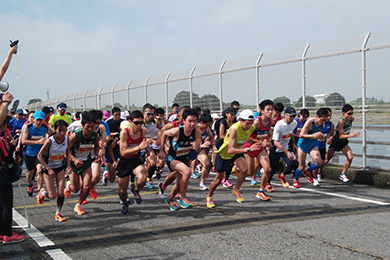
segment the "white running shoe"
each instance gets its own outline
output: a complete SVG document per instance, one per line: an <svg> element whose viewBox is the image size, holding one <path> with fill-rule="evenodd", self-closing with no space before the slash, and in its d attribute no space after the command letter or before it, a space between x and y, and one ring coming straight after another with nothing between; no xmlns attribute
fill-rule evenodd
<svg viewBox="0 0 390 260"><path fill-rule="evenodd" d="M320 182L322 181L321 174L317 174L317 181Z"/></svg>
<svg viewBox="0 0 390 260"><path fill-rule="evenodd" d="M316 180L318 179L313 178L313 186L319 186L320 185L318 181Z"/></svg>
<svg viewBox="0 0 390 260"><path fill-rule="evenodd" d="M340 174L339 179L345 183L350 181L349 180L345 174Z"/></svg>
<svg viewBox="0 0 390 260"><path fill-rule="evenodd" d="M208 188L204 183L200 183L199 186L200 190L204 191L208 189Z"/></svg>

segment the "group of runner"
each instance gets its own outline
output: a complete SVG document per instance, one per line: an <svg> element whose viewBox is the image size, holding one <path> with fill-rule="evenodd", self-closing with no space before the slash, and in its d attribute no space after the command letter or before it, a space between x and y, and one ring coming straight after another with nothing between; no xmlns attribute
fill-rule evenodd
<svg viewBox="0 0 390 260"><path fill-rule="evenodd" d="M299 179L302 172L315 187L321 182L321 170L337 151L341 151L347 158L340 176L341 181L347 182L346 172L353 158L351 149L348 145L348 138L358 136L360 132L349 133L354 119L352 106L346 105L342 108L343 116L337 123L335 132L331 121L332 111L328 108L319 108L314 117L309 118L309 112L303 108L298 115L293 107L284 108L282 104L266 99L261 102L256 113L248 109L239 112L239 103L235 101L231 106L224 110L222 118L206 109L172 106L174 113L169 117L172 121L166 120L164 109L155 107L148 103L143 106L142 111L135 110L128 114L126 119L121 117L122 110L115 106L111 112L111 117L104 121L103 112L99 110L85 111L75 117L73 123L70 116L66 114L66 104L62 103L57 106L57 113L49 117L43 111L35 111L20 130L20 142L16 151L24 151L24 159L27 170L28 195L32 196L34 192L34 181L36 175L38 184L37 203L42 204L46 198L58 200L55 220L62 222L67 219L60 214L65 199L70 197L71 193L79 193L74 210L78 215L85 215L82 207L89 194L93 200L97 198L96 185L101 178L104 186L117 180L119 188L118 193L121 203L121 214L126 215L129 211L130 200L128 196L128 189L132 192L135 203L143 203L139 192L146 186L150 189L154 189L153 178L159 179L165 163L170 171L164 182L158 184L159 196L164 198L171 211L192 206L186 195L190 178L200 178L199 190L208 190L206 204L208 208L215 208L213 194L221 183L226 187L232 187L232 192L237 202L244 202L240 189L247 176L252 176L251 185L258 184L256 177L262 175L256 197L264 201L270 200L265 191L274 192L271 182L273 175L279 171L279 159L283 159L285 166L278 178L286 189L290 185L284 176L294 174L293 188L300 188ZM215 171L215 177L208 187L205 183L211 169ZM228 180L233 171L237 176L235 186ZM167 187L173 183L170 194L165 194ZM313 159L307 166L306 158L307 154ZM326 144L330 145L326 153ZM102 166L106 170L101 173Z"/></svg>

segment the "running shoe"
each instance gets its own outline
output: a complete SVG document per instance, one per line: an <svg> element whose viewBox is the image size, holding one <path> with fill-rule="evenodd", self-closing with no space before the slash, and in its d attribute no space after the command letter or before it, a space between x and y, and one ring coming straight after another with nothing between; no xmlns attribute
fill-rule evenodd
<svg viewBox="0 0 390 260"><path fill-rule="evenodd" d="M159 180L160 180L161 176L162 170L157 170L156 173L156 179Z"/></svg>
<svg viewBox="0 0 390 260"><path fill-rule="evenodd" d="M279 179L284 187L287 188L290 186L288 182L288 180L287 182L284 176L283 177L280 175L279 174Z"/></svg>
<svg viewBox="0 0 390 260"><path fill-rule="evenodd" d="M139 192L134 190L133 195L134 193L134 201L136 204L140 204L142 203L142 199L139 193Z"/></svg>
<svg viewBox="0 0 390 260"><path fill-rule="evenodd" d="M178 209L173 200L170 200L168 196L165 200L167 204L168 204L171 211L176 211Z"/></svg>
<svg viewBox="0 0 390 260"><path fill-rule="evenodd" d="M257 192L256 197L264 201L266 201L270 200L270 196L269 198L264 192Z"/></svg>
<svg viewBox="0 0 390 260"><path fill-rule="evenodd" d="M318 173L317 176L317 181L320 182L322 181L321 174Z"/></svg>
<svg viewBox="0 0 390 260"><path fill-rule="evenodd" d="M251 185L256 185L257 183L256 178L252 178L251 181Z"/></svg>
<svg viewBox="0 0 390 260"><path fill-rule="evenodd" d="M87 200L85 199L84 199L81 204L83 204L81 205L87 204Z"/></svg>
<svg viewBox="0 0 390 260"><path fill-rule="evenodd" d="M195 171L193 171L191 175L191 178L195 179L199 178L199 177Z"/></svg>
<svg viewBox="0 0 390 260"><path fill-rule="evenodd" d="M239 168L235 165L232 169L232 172L235 173L236 176L238 176L239 172Z"/></svg>
<svg viewBox="0 0 390 260"><path fill-rule="evenodd" d="M45 192L46 190L47 189L43 188L38 192L38 195L37 200L38 204L43 204L45 197L43 194L44 190Z"/></svg>
<svg viewBox="0 0 390 260"><path fill-rule="evenodd" d="M294 179L293 186L295 188L300 188L299 181L298 181Z"/></svg>
<svg viewBox="0 0 390 260"><path fill-rule="evenodd" d="M187 208L191 207L191 206L190 202L185 198L183 196L180 200L180 204L181 208Z"/></svg>
<svg viewBox="0 0 390 260"><path fill-rule="evenodd" d="M176 201L180 203L181 197L180 193L177 193L177 197Z"/></svg>
<svg viewBox="0 0 390 260"><path fill-rule="evenodd" d="M129 201L126 201L126 203L122 203L122 209L121 214L123 215L127 215L129 211L128 207L129 205Z"/></svg>
<svg viewBox="0 0 390 260"><path fill-rule="evenodd" d="M80 205L78 204L76 204L74 208L74 211L79 215L84 215L85 213L82 209Z"/></svg>
<svg viewBox="0 0 390 260"><path fill-rule="evenodd" d="M163 199L164 198L164 194L163 196L164 192L165 188L164 190L164 184L163 183L159 183L158 186L159 193L158 191L159 197Z"/></svg>
<svg viewBox="0 0 390 260"><path fill-rule="evenodd" d="M266 188L267 192L274 192L274 190L271 184L269 183L267 183Z"/></svg>
<svg viewBox="0 0 390 260"><path fill-rule="evenodd" d="M319 186L320 185L318 181L316 180L318 179L313 178L313 186Z"/></svg>
<svg viewBox="0 0 390 260"><path fill-rule="evenodd" d="M311 173L306 170L304 170L304 174L307 178L308 182L309 182L313 184L314 181L311 175Z"/></svg>
<svg viewBox="0 0 390 260"><path fill-rule="evenodd" d="M229 188L233 186L233 184L231 184L231 183L229 180L225 180L223 184L224 187L228 187Z"/></svg>
<svg viewBox="0 0 390 260"><path fill-rule="evenodd" d="M102 181L102 185L105 186L107 185L107 180L106 176L108 173L108 171L104 171L103 174Z"/></svg>
<svg viewBox="0 0 390 260"><path fill-rule="evenodd" d="M215 166L214 165L212 169L215 174L216 171Z"/></svg>
<svg viewBox="0 0 390 260"><path fill-rule="evenodd" d="M152 180L148 179L150 180L147 180L146 185L147 183L147 187L150 189L153 189L154 187Z"/></svg>
<svg viewBox="0 0 390 260"><path fill-rule="evenodd" d="M57 213L55 216L55 220L59 222L63 222L66 221L66 218L63 217L59 214L61 213Z"/></svg>
<svg viewBox="0 0 390 260"><path fill-rule="evenodd" d="M18 235L18 234L14 232L13 231L12 236L3 236L3 239L2 240L4 244L15 243L20 242L24 240L24 236L22 235Z"/></svg>
<svg viewBox="0 0 390 260"><path fill-rule="evenodd" d="M256 174L256 177L260 177L261 176L260 169L259 169Z"/></svg>
<svg viewBox="0 0 390 260"><path fill-rule="evenodd" d="M345 183L350 181L349 180L345 174L340 174L339 179Z"/></svg>
<svg viewBox="0 0 390 260"><path fill-rule="evenodd" d="M213 201L212 197L207 197L206 201L207 203L207 208L215 208L215 205Z"/></svg>
<svg viewBox="0 0 390 260"><path fill-rule="evenodd" d="M32 197L33 192L35 187L34 186L33 181L28 187L27 192L29 197Z"/></svg>
<svg viewBox="0 0 390 260"><path fill-rule="evenodd" d="M204 183L200 183L199 186L200 190L204 191L208 189L208 188Z"/></svg>
<svg viewBox="0 0 390 260"><path fill-rule="evenodd" d="M94 187L93 186L90 190L90 195L92 199L97 199L98 195L97 197L97 193Z"/></svg>
<svg viewBox="0 0 390 260"><path fill-rule="evenodd" d="M67 181L66 184L64 192L64 196L67 198L69 198L71 194L70 186L71 182L69 181Z"/></svg>
<svg viewBox="0 0 390 260"><path fill-rule="evenodd" d="M239 203L243 203L244 201L244 200L240 193L238 189L234 188L232 191L232 192L235 197L237 202Z"/></svg>

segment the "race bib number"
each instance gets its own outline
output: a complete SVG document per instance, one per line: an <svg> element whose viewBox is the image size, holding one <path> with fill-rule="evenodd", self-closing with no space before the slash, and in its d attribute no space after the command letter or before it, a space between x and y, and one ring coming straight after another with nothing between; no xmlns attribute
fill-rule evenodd
<svg viewBox="0 0 390 260"><path fill-rule="evenodd" d="M176 154L178 157L181 156L183 156L189 154L189 153L191 149L192 148L186 147L181 147L177 149Z"/></svg>
<svg viewBox="0 0 390 260"><path fill-rule="evenodd" d="M41 139L45 137L43 136L31 136L31 141L36 141Z"/></svg>
<svg viewBox="0 0 390 260"><path fill-rule="evenodd" d="M65 155L66 154L57 153L53 153L52 155L51 153L50 160L51 161L62 161L64 159Z"/></svg>
<svg viewBox="0 0 390 260"><path fill-rule="evenodd" d="M290 134L282 135L281 139L282 138L284 140L286 140L291 139L292 133L288 133Z"/></svg>
<svg viewBox="0 0 390 260"><path fill-rule="evenodd" d="M93 144L80 144L79 147L78 152L81 153L87 153L92 151L93 149Z"/></svg>

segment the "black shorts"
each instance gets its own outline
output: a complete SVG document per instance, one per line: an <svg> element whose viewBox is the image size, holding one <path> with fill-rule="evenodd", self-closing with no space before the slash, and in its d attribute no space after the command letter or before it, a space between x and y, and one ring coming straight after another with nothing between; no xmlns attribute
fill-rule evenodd
<svg viewBox="0 0 390 260"><path fill-rule="evenodd" d="M36 169L36 165L40 164L39 163L39 159L38 161L37 157L32 157L25 154L24 155L24 159L26 166L27 170L32 171L30 170L34 170Z"/></svg>
<svg viewBox="0 0 390 260"><path fill-rule="evenodd" d="M340 152L346 145L348 145L349 142L348 139L342 139L336 140L337 139L333 140L333 141L329 147L329 149L333 150L334 151Z"/></svg>
<svg viewBox="0 0 390 260"><path fill-rule="evenodd" d="M55 173L56 175L60 172L65 169L65 166L63 165L58 168L52 169ZM48 172L48 170L47 169L43 167L42 171L46 174L49 175Z"/></svg>
<svg viewBox="0 0 390 260"><path fill-rule="evenodd" d="M326 147L322 148L319 148L319 150L322 160L325 160L326 154Z"/></svg>
<svg viewBox="0 0 390 260"><path fill-rule="evenodd" d="M120 158L117 167L116 174L119 178L123 178L131 175L136 168L140 165L143 165L145 161L144 157L140 156L139 156L132 158L128 159Z"/></svg>
<svg viewBox="0 0 390 260"><path fill-rule="evenodd" d="M223 159L219 154L217 154L215 160L214 165L216 172L226 172L227 168L229 168L229 166L234 164L235 160L236 160L240 157L246 158L244 156L244 154L237 154L233 157L230 159L226 159L228 160Z"/></svg>

